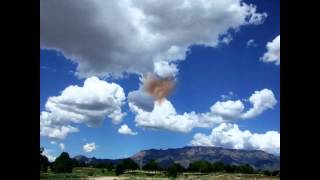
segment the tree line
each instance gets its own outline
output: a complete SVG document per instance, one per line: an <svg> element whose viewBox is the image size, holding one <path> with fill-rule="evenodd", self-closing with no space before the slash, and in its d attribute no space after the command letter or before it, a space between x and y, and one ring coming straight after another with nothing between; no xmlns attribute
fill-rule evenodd
<svg viewBox="0 0 320 180"><path fill-rule="evenodd" d="M239 165L231 165L220 162L211 163L205 160L201 160L195 161L189 164L188 168L186 168L177 163L175 163L170 166L166 168L161 168L158 163L154 160L149 160L141 169L145 171L163 171L170 177L176 177L180 174L184 172L210 173L214 172L235 173L253 174L262 173L269 176L279 176L281 171L272 171L274 172L266 171L259 171L252 168L249 164ZM40 148L40 172L47 172L49 166L51 171L57 173L71 173L73 167L85 167L90 166L71 158L67 152L62 152L59 157L56 158L54 162L50 163L45 155L43 155L43 148ZM123 160L116 165L110 162L106 162L93 164L89 165L92 167L99 168L104 172L105 169L109 171L115 171L116 175L122 174L126 171L131 171L140 169L139 165L136 162L129 158Z"/></svg>

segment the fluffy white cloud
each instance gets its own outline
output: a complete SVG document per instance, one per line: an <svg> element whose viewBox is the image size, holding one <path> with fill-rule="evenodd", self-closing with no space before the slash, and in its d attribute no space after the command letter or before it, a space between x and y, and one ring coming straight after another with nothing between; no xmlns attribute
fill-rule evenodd
<svg viewBox="0 0 320 180"><path fill-rule="evenodd" d="M96 144L93 142L92 143L88 143L83 146L83 151L87 152L88 153L95 151L97 148Z"/></svg>
<svg viewBox="0 0 320 180"><path fill-rule="evenodd" d="M40 117L40 135L52 138L63 139L70 133L79 131L79 129L70 125L72 123L84 123L89 127L96 127L102 124L103 120L107 117L111 119L113 123L118 124L126 113L122 113L121 107L124 103L126 99L122 87L114 83L110 83L100 80L96 77L92 77L85 80L83 87L75 86L70 86L63 90L60 96L49 97L45 105L45 111L42 111Z"/></svg>
<svg viewBox="0 0 320 180"><path fill-rule="evenodd" d="M65 145L62 143L60 143L59 146L60 149L63 150L65 149Z"/></svg>
<svg viewBox="0 0 320 180"><path fill-rule="evenodd" d="M249 102L254 106L245 111L244 110L245 108L243 103L239 100L233 101L229 100L220 102L219 101L212 105L209 112L204 113L200 113L192 112L188 113L178 114L175 109L171 102L166 99L162 102L154 102L152 111L147 111L142 108L134 102L129 101L129 106L132 112L135 113L135 121L137 126L154 129L164 129L173 131L184 132L190 132L194 128L208 128L214 125L226 122L230 122L242 119L248 119L253 118L259 115L266 110L274 107L277 102L272 91L268 89L263 89L259 91L255 91L253 95L249 98Z"/></svg>
<svg viewBox="0 0 320 180"><path fill-rule="evenodd" d="M134 113L136 113L135 121L137 126L154 129L164 129L173 131L184 132L190 132L193 128L200 127L210 127L213 123L222 121L222 119L218 117L213 116L209 114L198 114L194 112L189 113L177 114L177 113L171 102L165 99L161 103L157 102L154 102L154 109L150 112L145 111L141 109L132 103L129 102L129 106Z"/></svg>
<svg viewBox="0 0 320 180"><path fill-rule="evenodd" d="M210 47L214 47L219 44L222 36L227 36L221 41L228 42L233 38L228 33L230 29L237 30L244 25L261 24L268 15L264 13L257 13L254 5L249 5L240 0L203 0L199 1L187 0L163 0L159 1L151 0L127 0L123 1L113 0L79 0L75 1L55 0L41 0L40 5L40 44L42 49L53 49L62 52L64 56L78 64L76 74L80 77L89 77L93 75L104 76L112 75L119 76L124 72L142 74L149 72L155 72L162 76L173 75L179 72L175 64L179 60L184 60L191 45L202 45Z"/></svg>
<svg viewBox="0 0 320 180"><path fill-rule="evenodd" d="M260 58L263 62L270 63L275 63L276 65L280 65L280 35L278 35L272 42L268 42L266 46L267 50L267 52Z"/></svg>
<svg viewBox="0 0 320 180"><path fill-rule="evenodd" d="M222 117L223 119L227 120L234 119L238 118L244 109L244 105L243 104L240 100L235 101L227 100L229 101L221 102L219 101L217 102L210 108L212 113L213 113L217 115Z"/></svg>
<svg viewBox="0 0 320 180"><path fill-rule="evenodd" d="M50 144L55 144L53 145L58 144L54 141L50 141Z"/></svg>
<svg viewBox="0 0 320 180"><path fill-rule="evenodd" d="M248 47L255 47L256 45L255 41L253 40L255 39L250 39L249 41L248 39L247 46Z"/></svg>
<svg viewBox="0 0 320 180"><path fill-rule="evenodd" d="M118 132L121 134L132 135L136 135L139 133L135 132L134 132L125 124L121 126L118 130Z"/></svg>
<svg viewBox="0 0 320 180"><path fill-rule="evenodd" d="M276 131L267 131L266 133L260 134L252 133L248 130L244 131L241 131L236 124L222 123L217 127L213 129L210 135L207 135L200 133L195 134L190 144L196 146L213 146L229 148L235 149L262 150L274 154L280 154L280 134Z"/></svg>
<svg viewBox="0 0 320 180"><path fill-rule="evenodd" d="M249 102L254 105L253 106L253 107L243 114L242 113L241 118L246 119L254 118L255 117L259 115L264 111L272 108L276 105L277 101L272 91L268 89L264 89L260 91L255 91L253 95L249 98Z"/></svg>

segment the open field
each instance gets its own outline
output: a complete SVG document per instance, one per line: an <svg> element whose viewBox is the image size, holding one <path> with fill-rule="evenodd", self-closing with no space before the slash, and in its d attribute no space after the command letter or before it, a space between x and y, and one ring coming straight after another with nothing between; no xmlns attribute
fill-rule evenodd
<svg viewBox="0 0 320 180"><path fill-rule="evenodd" d="M114 171L109 171L105 170L104 173L101 169L95 168L82 167L74 168L72 173L60 174L55 174L50 172L41 174L40 177L41 180L60 180L64 179L71 180L81 180L79 179L88 180L146 180L166 180L173 179L167 177L165 173L161 172L149 172L137 170L138 171L129 171L117 177ZM212 173L208 174L190 173L184 173L179 175L176 179L202 180L252 180L256 179L263 180L272 180L281 179L278 177L269 177L264 175L258 174L244 174Z"/></svg>

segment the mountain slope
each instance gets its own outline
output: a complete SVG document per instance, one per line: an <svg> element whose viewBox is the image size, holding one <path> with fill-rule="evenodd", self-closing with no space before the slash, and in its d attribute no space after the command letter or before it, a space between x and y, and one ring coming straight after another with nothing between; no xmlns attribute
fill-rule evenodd
<svg viewBox="0 0 320 180"><path fill-rule="evenodd" d="M159 163L161 167L166 167L174 163L178 163L187 168L192 161L199 160L206 160L212 163L215 162L220 161L226 164L240 165L241 164L248 164L252 166L257 169L270 170L280 170L280 157L261 151L253 150L254 151L244 150L228 149L217 147L215 147L191 146L193 147L186 147L173 149L159 150L154 149L142 151L130 157L138 163L138 164L143 165L150 160L154 159Z"/></svg>
<svg viewBox="0 0 320 180"><path fill-rule="evenodd" d="M152 160L156 160L160 166L164 168L169 166L174 163L178 163L187 168L192 161L201 160L205 160L211 162L211 163L220 161L226 164L238 165L243 164L248 164L257 169L274 171L275 170L280 170L280 157L275 155L269 154L263 151L253 150L244 150L228 149L217 147L191 146L187 146L187 147L171 149L159 150L155 149L145 150L141 151L130 157L132 159L138 163L141 166L145 165L148 161ZM118 164L123 159L98 159L94 157L90 158L81 155L73 157L78 161L87 164L93 164L110 162L114 164Z"/></svg>

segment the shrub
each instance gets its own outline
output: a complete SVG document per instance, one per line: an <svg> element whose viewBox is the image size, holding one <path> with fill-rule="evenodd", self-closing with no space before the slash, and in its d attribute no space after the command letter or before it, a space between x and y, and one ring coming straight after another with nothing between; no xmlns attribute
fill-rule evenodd
<svg viewBox="0 0 320 180"><path fill-rule="evenodd" d="M125 171L125 169L121 163L117 165L116 168L115 172L117 176L118 176L124 173Z"/></svg>

